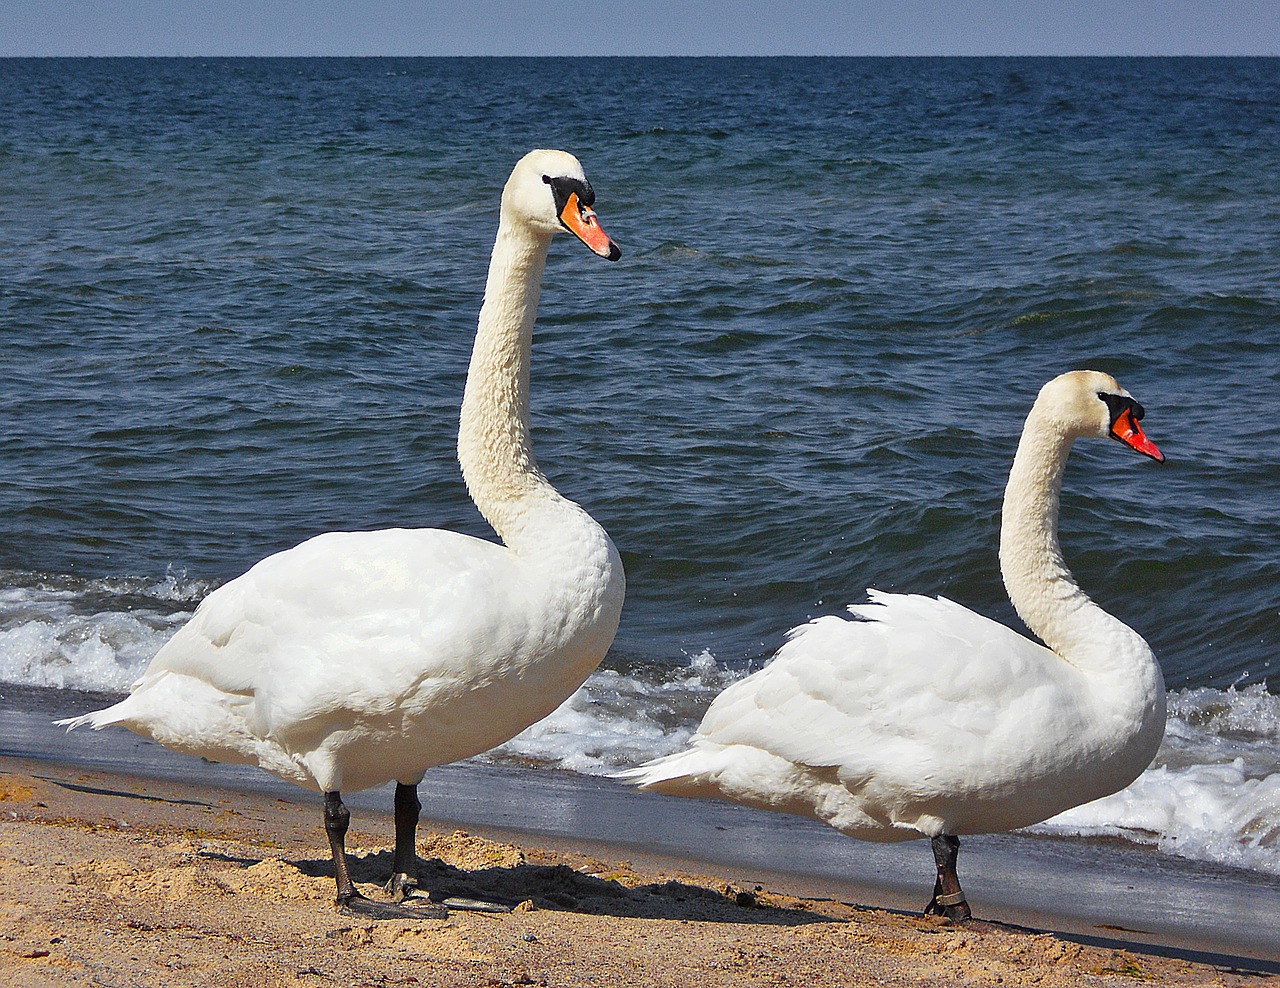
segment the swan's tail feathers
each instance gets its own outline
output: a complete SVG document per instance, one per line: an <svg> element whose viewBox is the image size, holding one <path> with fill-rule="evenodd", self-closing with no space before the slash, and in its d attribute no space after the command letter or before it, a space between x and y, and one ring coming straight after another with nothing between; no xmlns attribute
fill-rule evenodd
<svg viewBox="0 0 1280 988"><path fill-rule="evenodd" d="M63 726L69 732L85 726L98 730L117 724L132 726L129 722L133 720L149 705L147 688L158 680L144 678L137 681L132 685L129 695L111 706L75 717L54 721L55 726ZM162 681L168 677L162 674L158 679Z"/></svg>
<svg viewBox="0 0 1280 988"><path fill-rule="evenodd" d="M612 775L611 777L642 788L674 795L707 795L709 790L715 789L714 778L718 776L724 767L721 763L724 747L704 742L683 751L656 759L638 766Z"/></svg>
<svg viewBox="0 0 1280 988"><path fill-rule="evenodd" d="M680 756L676 755L653 760L636 767L610 774L610 778L626 782L640 788L647 788L666 780L684 774L676 768L673 772L664 771L664 764L679 760Z"/></svg>
<svg viewBox="0 0 1280 988"><path fill-rule="evenodd" d="M111 707L55 722L71 731L84 725L97 729L117 724L177 752L217 762L255 764L297 784L313 788L317 785L302 759L280 745L256 720L254 694L227 692L200 678L170 671L141 682L130 695Z"/></svg>
<svg viewBox="0 0 1280 988"><path fill-rule="evenodd" d="M96 731L108 726L118 723L127 717L127 713L121 713L119 709L125 706L127 700L112 706L75 717L54 721L55 726L64 726L68 732L87 725Z"/></svg>
<svg viewBox="0 0 1280 988"><path fill-rule="evenodd" d="M118 724L176 751L208 758L214 761L258 761L264 743L249 729L248 718L252 711L252 697L225 692L198 678L167 671L139 684L131 694L112 706L76 717L56 722L70 731L86 725L96 730Z"/></svg>
<svg viewBox="0 0 1280 988"><path fill-rule="evenodd" d="M815 770L792 762L755 746L738 744L723 745L699 736L687 750L646 763L613 776L643 788L674 796L725 799L768 810L815 815L829 822L848 806L849 793L839 781L826 776L834 776L834 770L820 771L816 781L822 784L815 789ZM815 803L814 791L823 797L819 805Z"/></svg>

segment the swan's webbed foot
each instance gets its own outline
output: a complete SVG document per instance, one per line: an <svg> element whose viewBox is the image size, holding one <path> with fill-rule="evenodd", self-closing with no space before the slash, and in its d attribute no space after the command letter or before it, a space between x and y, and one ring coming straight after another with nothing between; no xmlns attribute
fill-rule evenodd
<svg viewBox="0 0 1280 988"><path fill-rule="evenodd" d="M960 840L953 835L943 834L932 838L931 842L937 869L937 876L932 898L923 911L923 915L936 915L944 917L954 923L964 922L971 917L971 911L959 881L956 869Z"/></svg>
<svg viewBox="0 0 1280 988"><path fill-rule="evenodd" d="M428 905L433 907L438 904L431 900L429 892L420 888L416 879L404 873L395 873L384 888L394 902L417 911L415 915ZM441 907L454 910L494 913L508 913L513 910L507 905L485 900L457 897L444 899Z"/></svg>
<svg viewBox="0 0 1280 988"><path fill-rule="evenodd" d="M349 895L339 897L336 901L337 908L341 913L377 920L402 919L444 919L449 917L449 910L443 905L429 901L425 896L414 896L399 902L384 902L370 899L358 892L354 892Z"/></svg>

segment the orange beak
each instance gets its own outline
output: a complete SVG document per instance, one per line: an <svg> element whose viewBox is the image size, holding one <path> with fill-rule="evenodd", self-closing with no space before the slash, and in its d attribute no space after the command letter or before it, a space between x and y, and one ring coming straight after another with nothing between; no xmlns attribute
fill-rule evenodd
<svg viewBox="0 0 1280 988"><path fill-rule="evenodd" d="M577 193L570 193L560 213L559 219L563 226L577 237L596 254L610 260L618 260L622 252L602 228L594 211L589 208L582 206Z"/></svg>
<svg viewBox="0 0 1280 988"><path fill-rule="evenodd" d="M1161 463L1165 462L1165 457L1152 441L1146 437L1134 416L1132 408L1127 408L1117 416L1111 427L1111 436L1133 449Z"/></svg>

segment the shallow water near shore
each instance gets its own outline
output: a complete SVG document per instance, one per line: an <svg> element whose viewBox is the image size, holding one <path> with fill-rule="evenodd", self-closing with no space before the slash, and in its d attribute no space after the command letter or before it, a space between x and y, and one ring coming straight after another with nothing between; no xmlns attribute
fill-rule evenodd
<svg viewBox="0 0 1280 988"><path fill-rule="evenodd" d="M122 692L207 592L262 557L322 531L421 524L489 535L466 498L452 453L456 416L503 180L523 150L545 144L575 151L595 184L602 221L625 250L616 266L558 242L548 263L534 357L534 437L543 470L605 525L624 555L630 592L616 646L582 693L545 722L482 761L489 766L533 763L593 776L675 749L717 691L767 660L788 628L862 599L864 587L940 594L1015 625L994 565L999 498L1022 418L1042 381L1073 366L1111 371L1148 407L1147 430L1170 460L1161 468L1105 443L1079 445L1063 496L1063 547L1084 588L1153 643L1171 688L1169 733L1155 767L1126 792L1053 821L1056 834L1121 835L1173 855L1280 875L1280 705L1275 680L1280 474L1278 213L1273 151L1280 142L1280 59L304 59L0 61L0 417L0 681L45 690L59 717L82 712L75 690Z"/></svg>

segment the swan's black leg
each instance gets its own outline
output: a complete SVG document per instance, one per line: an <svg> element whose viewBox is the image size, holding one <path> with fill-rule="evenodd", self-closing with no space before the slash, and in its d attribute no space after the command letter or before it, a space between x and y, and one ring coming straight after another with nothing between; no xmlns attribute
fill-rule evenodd
<svg viewBox="0 0 1280 988"><path fill-rule="evenodd" d="M421 807L417 794L416 786L397 783L395 791L394 814L396 836L393 869L393 874L385 889L396 902L402 902L417 890L417 872L416 833Z"/></svg>
<svg viewBox="0 0 1280 988"><path fill-rule="evenodd" d="M350 877L345 851L345 838L349 825L350 815L337 790L324 793L323 821L330 843L337 887L336 905L341 911L377 919L410 918L445 918L449 912L442 906L424 905L408 908L396 904L376 902L367 898L357 891Z"/></svg>
<svg viewBox="0 0 1280 988"><path fill-rule="evenodd" d="M345 852L345 837L349 826L350 814L342 801L340 792L333 791L324 793L323 821L330 845L337 888L336 904L342 907L358 894L350 877Z"/></svg>
<svg viewBox="0 0 1280 988"><path fill-rule="evenodd" d="M960 884L956 870L956 864L960 842L957 836L944 834L932 838L931 843L937 869L937 875L933 896L924 911L925 916L931 914L943 916L955 922L962 922L970 918L971 912Z"/></svg>

